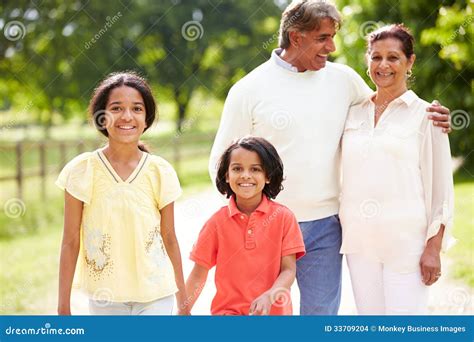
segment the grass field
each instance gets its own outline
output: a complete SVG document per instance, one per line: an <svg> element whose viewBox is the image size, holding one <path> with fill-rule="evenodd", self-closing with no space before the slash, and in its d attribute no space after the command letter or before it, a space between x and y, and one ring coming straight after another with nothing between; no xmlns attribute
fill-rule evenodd
<svg viewBox="0 0 474 342"><path fill-rule="evenodd" d="M36 220L37 229L27 234L20 232L15 236L4 237L0 238L0 267L2 271L0 275L0 314L38 314L42 312L45 303L51 303L57 299L46 296L51 292L52 279L56 279L57 275L62 227L62 195L59 190L51 191L55 193L42 211L37 211ZM459 242L447 253L454 263L453 272L454 277L474 288L473 235L474 225L472 214L474 187L474 181L466 181L455 184L456 206L456 219L453 233ZM207 170L190 175L193 185L185 186L185 197L189 197L203 189L208 187ZM31 212L37 210L31 208ZM58 286L54 280L54 286ZM203 163L204 167L208 163Z"/></svg>
<svg viewBox="0 0 474 342"><path fill-rule="evenodd" d="M462 168L455 178L455 216L453 232L454 237L458 240L456 245L448 252L448 256L454 261L453 271L456 278L461 279L472 288L474 288L474 218L473 214L474 202L474 178L467 173Z"/></svg>
<svg viewBox="0 0 474 342"><path fill-rule="evenodd" d="M63 203L62 192L54 186L60 156L58 151L49 150L48 164L54 167L46 182L47 201L43 202L40 195L41 184L39 177L27 179L24 185L25 192L23 214L17 218L7 217L4 210L0 212L0 314L40 314L46 302L54 303L57 298L50 298L52 284L56 285L62 229L62 209ZM146 141L152 146L152 151L174 163L176 143L180 143L180 163L176 165L186 198L210 186L207 168L209 154L214 134L213 130L203 131L192 130L177 138L173 132L165 132L159 135L151 134ZM466 171L455 176L456 216L453 234L458 240L458 244L447 254L454 263L453 276L474 288L473 234L474 226L472 211L474 204L474 179ZM15 173L15 164L14 155L0 154L0 174L7 175ZM0 197L2 205L16 193L15 182L2 182ZM34 169L38 164L39 156L37 150L33 148L25 152L24 167ZM68 160L78 153L73 150L67 153Z"/></svg>
<svg viewBox="0 0 474 342"><path fill-rule="evenodd" d="M28 202L25 214L34 214L34 218L12 220L18 222L17 226L26 225L21 231L9 231L8 236L0 237L0 314L44 314L44 307L55 307L56 297L51 297L51 293L57 294L57 275L59 264L59 256L62 233L63 208L63 201L62 192L58 189L51 189L50 200L39 210L39 200ZM189 175L193 180L193 185L184 187L183 200L210 186L209 180L198 172ZM33 223L37 228L33 230L26 228ZM207 162L205 172L207 176ZM55 286L53 292L51 286Z"/></svg>

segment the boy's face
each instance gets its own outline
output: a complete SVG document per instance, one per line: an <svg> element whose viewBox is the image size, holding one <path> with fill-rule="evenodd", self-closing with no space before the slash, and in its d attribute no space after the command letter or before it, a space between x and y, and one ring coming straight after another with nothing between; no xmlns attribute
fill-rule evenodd
<svg viewBox="0 0 474 342"><path fill-rule="evenodd" d="M229 167L226 176L226 181L229 185L236 196L237 202L241 201L250 202L254 201L258 204L261 200L262 191L265 185L269 181L264 170L259 156L256 152L247 150L239 147L231 152Z"/></svg>

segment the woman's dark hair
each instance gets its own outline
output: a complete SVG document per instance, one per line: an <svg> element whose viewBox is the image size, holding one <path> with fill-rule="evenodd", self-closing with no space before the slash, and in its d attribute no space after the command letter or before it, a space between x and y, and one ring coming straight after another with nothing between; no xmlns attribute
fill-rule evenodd
<svg viewBox="0 0 474 342"><path fill-rule="evenodd" d="M402 45L402 50L407 58L410 58L414 53L414 46L415 40L409 29L402 24L392 24L380 28L375 31L370 33L367 38L368 46L368 51L370 51L373 43L377 41L382 40L389 38L393 38L399 40Z"/></svg>
<svg viewBox="0 0 474 342"><path fill-rule="evenodd" d="M226 181L226 175L227 175L230 163L232 150L233 151L238 148L242 148L257 153L261 161L264 172L270 183L264 185L263 192L267 197L272 199L276 197L283 188L282 184L283 180L283 164L274 146L264 138L251 136L242 138L231 144L222 155L218 163L218 168L216 179L216 185L219 192L227 196L227 198L231 197L234 193L229 185Z"/></svg>
<svg viewBox="0 0 474 342"><path fill-rule="evenodd" d="M106 119L106 107L110 94L113 89L125 86L136 89L141 95L145 106L146 116L145 120L146 124L145 132L150 127L151 127L155 119L157 110L155 100L153 96L152 91L145 78L132 71L127 71L125 72L118 72L109 74L105 79L103 79L95 89L89 104L89 111L92 117L95 126L104 136L108 137L108 133L104 126ZM141 142L139 142L138 148L143 151L148 152L148 148Z"/></svg>

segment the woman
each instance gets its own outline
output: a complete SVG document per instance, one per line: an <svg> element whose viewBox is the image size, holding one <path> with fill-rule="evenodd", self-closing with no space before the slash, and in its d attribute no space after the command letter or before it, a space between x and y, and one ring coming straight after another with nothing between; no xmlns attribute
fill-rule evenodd
<svg viewBox="0 0 474 342"><path fill-rule="evenodd" d="M408 88L407 82L412 73L415 56L413 50L414 38L404 25L391 25L379 29L369 35L367 57L369 74L376 87L376 92L362 103L351 108L345 127L342 145L343 182L340 214L343 230L343 241L340 253L346 254L351 277L356 304L359 314L425 314L427 307L427 287L437 281L441 275L440 251L446 249L452 240L450 233L452 224L453 204L453 189L450 150L448 136L428 121L425 109L429 104Z"/></svg>

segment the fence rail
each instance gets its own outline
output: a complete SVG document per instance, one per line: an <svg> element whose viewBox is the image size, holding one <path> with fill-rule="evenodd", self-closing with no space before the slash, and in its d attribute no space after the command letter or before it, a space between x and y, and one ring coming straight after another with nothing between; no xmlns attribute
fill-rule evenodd
<svg viewBox="0 0 474 342"><path fill-rule="evenodd" d="M57 174L72 156L88 151L94 150L104 144L104 140L94 139L86 139L78 141L59 141L55 140L47 141L29 141L25 140L14 143L3 143L0 146L0 152L3 156L7 155L14 156L7 161L15 167L11 167L12 173L8 174L0 174L0 183L11 181L15 181L16 185L16 195L19 199L23 199L25 179L36 177L41 179L39 192L43 200L47 199L46 191L47 177L52 174ZM209 154L210 146L213 137L208 134L198 134L200 135L180 136L176 136L169 141L160 144L158 140L149 139L145 142L153 149L157 146L160 146L160 151L165 151L164 157L169 159L179 174L181 160L189 158L203 157ZM35 167L25 167L25 158L27 154L35 154L37 153L39 157ZM195 146L200 143L203 144L208 143L205 148L189 151L187 151L187 146ZM57 161L53 164L48 163L48 156L55 151L58 155Z"/></svg>

